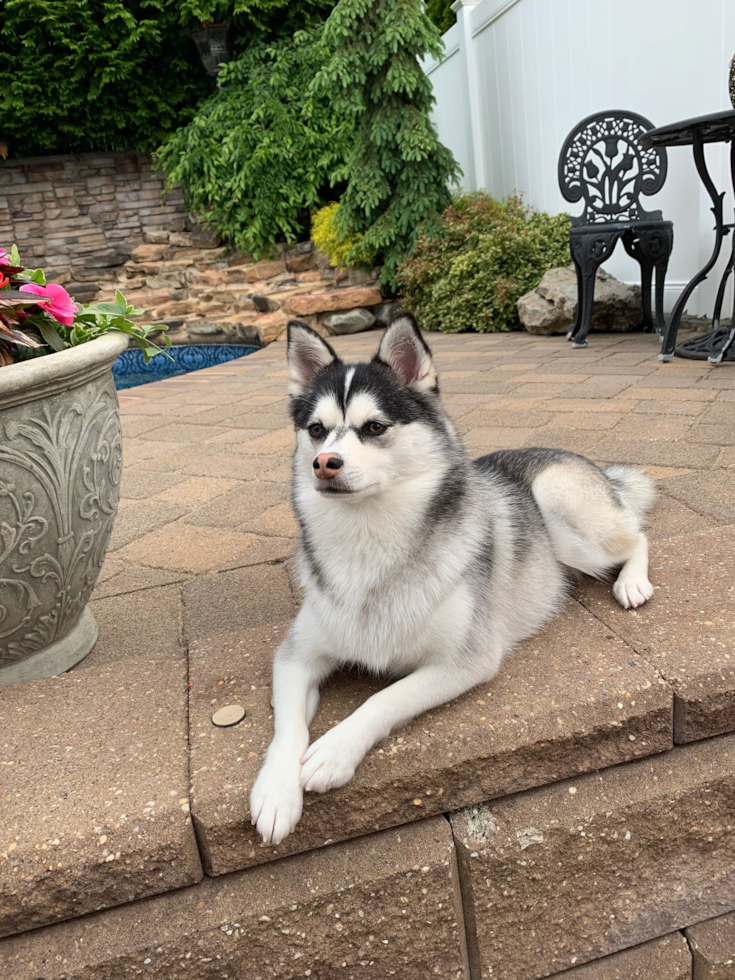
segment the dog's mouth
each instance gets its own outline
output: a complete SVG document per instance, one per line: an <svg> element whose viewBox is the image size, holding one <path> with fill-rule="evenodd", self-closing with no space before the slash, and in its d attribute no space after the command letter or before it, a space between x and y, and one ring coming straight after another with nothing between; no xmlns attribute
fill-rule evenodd
<svg viewBox="0 0 735 980"><path fill-rule="evenodd" d="M343 486L337 485L332 481L319 481L315 488L318 492L327 495L346 495L360 492Z"/></svg>
<svg viewBox="0 0 735 980"><path fill-rule="evenodd" d="M378 483L373 483L362 486L350 488L332 481L325 481L321 480L314 486L317 492L326 496L332 495L337 496L358 496L375 487Z"/></svg>

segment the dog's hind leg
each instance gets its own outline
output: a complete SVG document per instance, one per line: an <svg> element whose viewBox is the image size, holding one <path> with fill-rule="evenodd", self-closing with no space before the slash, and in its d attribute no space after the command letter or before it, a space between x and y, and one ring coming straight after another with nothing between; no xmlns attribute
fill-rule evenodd
<svg viewBox="0 0 735 980"><path fill-rule="evenodd" d="M653 596L654 589L648 578L648 545L646 535L642 532L637 535L637 539L628 557L625 561L613 586L613 594L619 604L625 608L634 608L640 606Z"/></svg>
<svg viewBox="0 0 735 980"><path fill-rule="evenodd" d="M616 487L603 472L586 463L565 462L547 467L532 482L532 492L546 524L555 554L562 564L598 578L606 578L613 569L621 568L612 590L616 599L624 608L639 607L653 595L653 587L648 579L648 549L646 536L641 529L642 518L646 508L640 505L639 497L627 499L624 487ZM642 474L638 474L641 487L647 478ZM649 496L652 501L655 492L651 486Z"/></svg>

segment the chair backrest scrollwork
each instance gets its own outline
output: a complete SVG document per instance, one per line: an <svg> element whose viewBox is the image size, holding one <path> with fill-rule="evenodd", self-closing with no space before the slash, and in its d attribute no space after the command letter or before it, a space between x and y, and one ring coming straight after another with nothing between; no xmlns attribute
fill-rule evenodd
<svg viewBox="0 0 735 980"><path fill-rule="evenodd" d="M643 149L639 143L639 137L654 127L650 121L636 113L616 110L594 114L581 121L569 134L561 150L558 167L559 186L566 200L574 204L584 198L584 214L572 218L573 225L581 225L642 220L661 220L661 211L647 212L640 206L640 195L652 196L664 186L667 170L667 152L661 148Z"/></svg>

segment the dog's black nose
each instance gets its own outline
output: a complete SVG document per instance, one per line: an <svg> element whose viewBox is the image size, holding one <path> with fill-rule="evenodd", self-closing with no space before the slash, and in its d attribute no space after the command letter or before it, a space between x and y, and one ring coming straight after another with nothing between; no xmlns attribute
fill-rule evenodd
<svg viewBox="0 0 735 980"><path fill-rule="evenodd" d="M319 479L329 479L335 476L337 471L343 467L343 460L339 455L323 453L316 456L313 463L313 467Z"/></svg>

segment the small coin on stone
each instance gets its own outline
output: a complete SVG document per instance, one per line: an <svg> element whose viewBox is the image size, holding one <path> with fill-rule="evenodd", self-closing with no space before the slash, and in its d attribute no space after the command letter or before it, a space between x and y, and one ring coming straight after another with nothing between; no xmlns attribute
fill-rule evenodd
<svg viewBox="0 0 735 980"><path fill-rule="evenodd" d="M212 723L217 727L223 728L237 725L246 717L246 711L242 706L234 704L222 707L215 712L212 717Z"/></svg>

